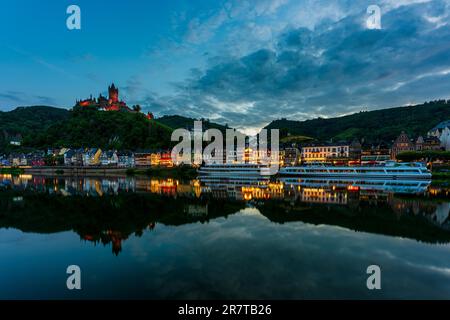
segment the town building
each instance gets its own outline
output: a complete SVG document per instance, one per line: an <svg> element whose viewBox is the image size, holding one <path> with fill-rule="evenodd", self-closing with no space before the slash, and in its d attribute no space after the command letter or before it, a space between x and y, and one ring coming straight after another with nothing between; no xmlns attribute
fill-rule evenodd
<svg viewBox="0 0 450 320"><path fill-rule="evenodd" d="M64 154L64 165L69 166L81 166L83 165L83 161L84 149L80 148L81 149L70 149L66 152Z"/></svg>
<svg viewBox="0 0 450 320"><path fill-rule="evenodd" d="M349 147L349 158L354 161L360 162L361 157L362 153L362 145L359 140L355 139L356 140L353 140Z"/></svg>
<svg viewBox="0 0 450 320"><path fill-rule="evenodd" d="M345 159L349 159L350 155L350 144L326 144L328 145L307 146L303 147L301 151L301 157L302 161L307 163L316 162L336 161Z"/></svg>
<svg viewBox="0 0 450 320"><path fill-rule="evenodd" d="M64 156L64 164L65 166L69 166L73 165L72 162L72 158L75 153L75 150L69 149L68 151L64 153L63 158Z"/></svg>
<svg viewBox="0 0 450 320"><path fill-rule="evenodd" d="M413 142L412 142L404 131L402 131L400 135L397 137L392 146L391 151L391 159L395 160L398 154L402 152L413 151L415 151L415 147Z"/></svg>
<svg viewBox="0 0 450 320"><path fill-rule="evenodd" d="M117 166L118 164L118 158L117 151L109 150L108 151L102 152L102 154L100 156L100 164L103 166Z"/></svg>
<svg viewBox="0 0 450 320"><path fill-rule="evenodd" d="M152 164L152 154L154 158L156 155L156 154L150 151L144 151L140 152L136 152L134 155L134 160L135 166L140 167L144 167L151 166ZM158 162L159 164L159 159Z"/></svg>
<svg viewBox="0 0 450 320"><path fill-rule="evenodd" d="M88 149L83 155L83 165L86 166L90 166L99 165L100 163L100 159L102 152L102 150L98 148L90 148L92 149Z"/></svg>
<svg viewBox="0 0 450 320"><path fill-rule="evenodd" d="M289 148L284 148L283 152L282 150L283 157L282 155L283 159L284 166L295 166L299 164L301 157L301 153L298 148L292 147Z"/></svg>
<svg viewBox="0 0 450 320"><path fill-rule="evenodd" d="M425 151L432 150L437 151L442 150L441 146L441 142L438 138L434 136L426 137L419 136L417 140L416 139L415 147L416 151Z"/></svg>
<svg viewBox="0 0 450 320"><path fill-rule="evenodd" d="M11 153L9 157L9 163L13 166L17 166L15 167L22 166L27 166L27 159L24 153Z"/></svg>
<svg viewBox="0 0 450 320"><path fill-rule="evenodd" d="M15 134L17 135L13 135L10 139L10 145L17 146L21 146L22 142L22 136L19 134Z"/></svg>
<svg viewBox="0 0 450 320"><path fill-rule="evenodd" d="M29 165L35 167L43 166L45 165L45 161L44 156L45 158L45 152L36 151L34 152L29 153L24 157L26 157L27 165Z"/></svg>
<svg viewBox="0 0 450 320"><path fill-rule="evenodd" d="M130 168L135 166L134 154L132 152L128 151L117 152L118 160L118 166L121 167L126 168Z"/></svg>
<svg viewBox="0 0 450 320"><path fill-rule="evenodd" d="M173 160L172 162L171 152L169 151L164 151L166 152L161 152L160 162L159 164L160 166L171 167L173 166Z"/></svg>
<svg viewBox="0 0 450 320"><path fill-rule="evenodd" d="M435 137L439 139L440 141L440 145L444 150L449 151L450 151L450 120L448 120L440 123L428 132L428 136L431 137Z"/></svg>
<svg viewBox="0 0 450 320"><path fill-rule="evenodd" d="M368 148L366 148L362 151L361 156L361 164L375 164L380 162L384 162L391 159L391 155L390 153L391 151L388 144L386 142L382 141L380 142L372 145Z"/></svg>

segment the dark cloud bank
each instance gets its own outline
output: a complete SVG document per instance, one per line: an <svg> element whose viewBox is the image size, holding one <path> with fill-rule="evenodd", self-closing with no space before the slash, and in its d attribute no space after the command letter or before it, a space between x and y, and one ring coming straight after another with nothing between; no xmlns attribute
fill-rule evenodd
<svg viewBox="0 0 450 320"><path fill-rule="evenodd" d="M364 9L358 14L349 16L337 22L324 22L312 30L304 28L290 28L281 34L273 48L260 48L245 56L228 58L216 57L213 61L222 61L202 70L193 70L191 77L182 83L176 83L177 94L169 97L149 96L141 104L158 113L171 114L180 113L196 117L208 117L240 127L263 126L271 120L282 117L301 120L307 118L336 116L359 111L404 105L439 98L448 98L450 91L450 28L448 24L448 5L446 1L431 2L399 7L382 15L382 30L368 30L365 23L367 17Z"/></svg>

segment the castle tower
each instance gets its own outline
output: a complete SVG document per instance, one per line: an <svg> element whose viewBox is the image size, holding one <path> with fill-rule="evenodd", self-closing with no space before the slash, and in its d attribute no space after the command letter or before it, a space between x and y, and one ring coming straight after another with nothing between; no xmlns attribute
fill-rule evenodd
<svg viewBox="0 0 450 320"><path fill-rule="evenodd" d="M109 98L109 102L110 104L114 103L118 103L119 101L119 90L115 86L113 82L112 85L108 87Z"/></svg>

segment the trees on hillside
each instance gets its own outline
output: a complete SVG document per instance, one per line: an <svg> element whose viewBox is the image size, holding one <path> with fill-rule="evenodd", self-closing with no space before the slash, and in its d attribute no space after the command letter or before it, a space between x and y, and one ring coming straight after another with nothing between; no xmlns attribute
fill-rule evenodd
<svg viewBox="0 0 450 320"><path fill-rule="evenodd" d="M423 151L419 152L413 151L404 152L400 153L397 155L397 159L403 161L424 161L429 162L439 160L447 161L450 160L450 152L446 151L438 151L430 150L428 151Z"/></svg>

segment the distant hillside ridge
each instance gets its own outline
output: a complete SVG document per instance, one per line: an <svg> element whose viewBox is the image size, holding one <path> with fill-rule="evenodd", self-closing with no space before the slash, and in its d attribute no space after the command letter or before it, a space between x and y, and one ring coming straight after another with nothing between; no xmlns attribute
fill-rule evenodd
<svg viewBox="0 0 450 320"><path fill-rule="evenodd" d="M0 151L8 151L11 147L9 142L13 139L19 139L28 137L32 137L44 131L50 126L68 118L70 114L69 110L61 108L45 106L31 106L27 107L19 107L11 111L4 112L0 110Z"/></svg>
<svg viewBox="0 0 450 320"><path fill-rule="evenodd" d="M148 119L143 113L132 112L106 111L100 111L92 109L73 108L68 118L56 123L45 130L33 136L29 136L23 141L23 145L39 149L44 149L47 147L71 147L75 148L84 147L96 147L106 149L136 150L139 149L162 149L171 147L171 137L172 129L152 119Z"/></svg>
<svg viewBox="0 0 450 320"><path fill-rule="evenodd" d="M410 138L415 138L420 135L426 135L427 132L439 123L450 118L450 100L439 100L417 105L361 112L341 117L324 119L323 118L301 121L282 119L273 121L264 128L269 129L279 129L281 138L291 135L311 137L319 141L350 141L354 139L363 140L368 143L373 143L381 141L390 142L396 138L402 131L406 132Z"/></svg>
<svg viewBox="0 0 450 320"><path fill-rule="evenodd" d="M212 129L217 129L221 131L225 131L228 127L228 125L224 125L213 122L207 119L198 119L186 117L178 115L166 115L156 119L160 123L165 125L173 129L178 129L180 128L185 129L192 130L194 126L194 121L202 121L203 130Z"/></svg>

